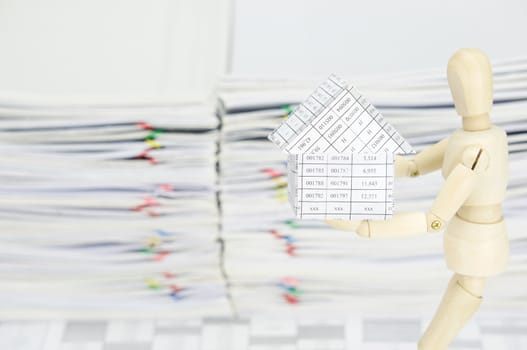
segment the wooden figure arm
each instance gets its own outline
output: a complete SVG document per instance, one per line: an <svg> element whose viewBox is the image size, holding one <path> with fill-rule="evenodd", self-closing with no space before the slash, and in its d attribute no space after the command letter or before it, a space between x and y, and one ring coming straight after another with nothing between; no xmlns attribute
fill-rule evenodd
<svg viewBox="0 0 527 350"><path fill-rule="evenodd" d="M363 221L358 227L357 232L359 235L367 237L397 237L413 235L428 232L436 232L442 229L445 223L450 220L468 197L472 191L476 182L477 175L472 169L467 167L463 164L458 164L448 177L444 185L437 196L431 208L427 213L421 212L415 212L394 214L392 219L384 221Z"/></svg>
<svg viewBox="0 0 527 350"><path fill-rule="evenodd" d="M383 221L377 220L348 221L346 220L327 220L326 223L331 226L339 230L354 231L359 235L368 238L397 237L415 235L421 233L427 232L428 225L427 214L423 212L404 212L394 214L391 219Z"/></svg>
<svg viewBox="0 0 527 350"><path fill-rule="evenodd" d="M438 169L442 166L444 155L448 142L448 138L446 138L426 148L420 152L415 156L411 158L407 158L397 155L395 158L395 176L400 177L405 177L409 176L413 177L428 173Z"/></svg>
<svg viewBox="0 0 527 350"><path fill-rule="evenodd" d="M488 167L488 157L482 148L475 146L469 146L463 154L463 161L455 167L447 178L444 185L439 192L431 208L428 212L418 212L396 213L390 220L380 221L355 221L349 222L327 221L330 225L340 229L344 229L356 231L359 235L370 238L375 237L399 237L413 235L428 232L436 232L442 229L445 223L451 219L463 204L473 190L476 183L478 173Z"/></svg>

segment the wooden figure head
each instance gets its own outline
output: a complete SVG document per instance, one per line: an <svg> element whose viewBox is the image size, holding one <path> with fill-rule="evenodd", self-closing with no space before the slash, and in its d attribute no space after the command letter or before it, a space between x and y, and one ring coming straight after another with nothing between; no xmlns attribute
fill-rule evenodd
<svg viewBox="0 0 527 350"><path fill-rule="evenodd" d="M492 69L489 61L487 57L481 50L473 48L467 48L459 50L453 54L448 63L447 71L448 81L457 113L463 117L467 117L485 115L489 113L491 109L493 101L493 90Z"/></svg>

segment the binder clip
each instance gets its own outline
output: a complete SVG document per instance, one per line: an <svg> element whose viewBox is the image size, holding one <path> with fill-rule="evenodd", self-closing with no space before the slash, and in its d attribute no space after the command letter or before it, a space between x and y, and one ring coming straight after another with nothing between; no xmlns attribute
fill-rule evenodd
<svg viewBox="0 0 527 350"><path fill-rule="evenodd" d="M174 191L174 187L172 185L166 184L161 184L157 187L159 187L159 189L167 192L171 192Z"/></svg>
<svg viewBox="0 0 527 350"><path fill-rule="evenodd" d="M285 220L285 224L294 229L299 228L299 226L295 221L291 220L287 220L286 222Z"/></svg>
<svg viewBox="0 0 527 350"><path fill-rule="evenodd" d="M155 290L160 289L161 286L159 282L151 278L147 278L146 281L148 288L153 289Z"/></svg>
<svg viewBox="0 0 527 350"><path fill-rule="evenodd" d="M158 162L155 158L148 154L153 150L152 148L148 148L133 158L136 159L142 159L147 160L152 164L157 164Z"/></svg>
<svg viewBox="0 0 527 350"><path fill-rule="evenodd" d="M154 128L149 124L145 122L139 122L135 124L137 125L137 126L142 129L147 130L154 130Z"/></svg>
<svg viewBox="0 0 527 350"><path fill-rule="evenodd" d="M290 304L297 304L299 303L299 299L295 296L287 294L283 294L283 298Z"/></svg>
<svg viewBox="0 0 527 350"><path fill-rule="evenodd" d="M282 239L283 237L284 236L277 231L278 230L273 229L271 230L270 231L271 235L274 237L278 239Z"/></svg>
<svg viewBox="0 0 527 350"><path fill-rule="evenodd" d="M170 295L172 299L176 300L180 300L184 297L179 293L184 289L174 284L173 284L169 286L171 290Z"/></svg>
<svg viewBox="0 0 527 350"><path fill-rule="evenodd" d="M287 188L287 181L282 178L273 178L273 180L275 183L275 189L278 190L285 188Z"/></svg>
<svg viewBox="0 0 527 350"><path fill-rule="evenodd" d="M150 133L149 132L145 138L145 142L147 140L155 140L157 136L161 134L163 132L159 130L157 130L149 129L152 130Z"/></svg>
<svg viewBox="0 0 527 350"><path fill-rule="evenodd" d="M288 200L287 188L285 187L281 188L275 189L276 193L275 199L276 199L280 202L287 202Z"/></svg>
<svg viewBox="0 0 527 350"><path fill-rule="evenodd" d="M284 277L282 281L285 285L294 286L298 286L299 283L297 279L296 278L288 277Z"/></svg>
<svg viewBox="0 0 527 350"><path fill-rule="evenodd" d="M161 241L159 237L154 236L147 238L147 246L152 249L160 245Z"/></svg>
<svg viewBox="0 0 527 350"><path fill-rule="evenodd" d="M176 274L175 274L171 272L164 272L163 275L166 279L171 279L176 277Z"/></svg>
<svg viewBox="0 0 527 350"><path fill-rule="evenodd" d="M286 241L286 251L288 255L292 256L296 256L296 246L294 245L295 239L292 237L288 235L287 235L283 237Z"/></svg>
<svg viewBox="0 0 527 350"><path fill-rule="evenodd" d="M272 178L274 178L283 176L283 174L273 169L267 168L261 170L262 172L268 175Z"/></svg>
<svg viewBox="0 0 527 350"><path fill-rule="evenodd" d="M298 283L296 279L288 277L285 277L279 284L280 287L286 291L282 295L282 296L287 303L291 304L295 304L299 303L299 291L297 287Z"/></svg>
<svg viewBox="0 0 527 350"><path fill-rule="evenodd" d="M159 252L156 256L154 256L153 260L158 261L162 261L165 257L169 255L171 253L168 251L163 251Z"/></svg>
<svg viewBox="0 0 527 350"><path fill-rule="evenodd" d="M141 211L144 209L151 207L155 207L160 206L160 203L154 199L148 196L144 198L144 203L131 208L132 211ZM150 211L147 213L151 216L152 216Z"/></svg>
<svg viewBox="0 0 527 350"><path fill-rule="evenodd" d="M162 148L162 145L158 142L154 140L150 139L145 139L145 142L149 145L150 149L158 149Z"/></svg>
<svg viewBox="0 0 527 350"><path fill-rule="evenodd" d="M155 231L159 236L164 237L170 236L170 233L166 231L159 229L155 230Z"/></svg>
<svg viewBox="0 0 527 350"><path fill-rule="evenodd" d="M285 119L286 118L293 112L293 109L291 105L284 105L286 106L282 106L281 109L286 113L281 117Z"/></svg>

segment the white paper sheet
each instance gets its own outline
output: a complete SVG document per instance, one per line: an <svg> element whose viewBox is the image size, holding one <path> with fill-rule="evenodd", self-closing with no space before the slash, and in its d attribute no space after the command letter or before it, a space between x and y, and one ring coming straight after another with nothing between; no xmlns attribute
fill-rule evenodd
<svg viewBox="0 0 527 350"><path fill-rule="evenodd" d="M393 154L414 153L412 147L397 131L394 127L387 123L377 109L362 96L355 87L349 87L347 83L333 74L310 95L308 99L298 106L285 121L269 135L269 139L282 150L290 154L288 165L288 197L297 217L307 219L368 219L385 220L391 217L393 210Z"/></svg>
<svg viewBox="0 0 527 350"><path fill-rule="evenodd" d="M413 149L403 137L391 125L387 123L377 109L363 97L355 87L350 87L341 79L332 74L328 79L319 86L306 101L299 105L283 123L269 135L269 139L282 150L290 154L336 152L357 152L376 153L380 151L398 153L413 153Z"/></svg>
<svg viewBox="0 0 527 350"><path fill-rule="evenodd" d="M361 154L357 153L345 154L313 154L289 155L289 168L290 172L289 183L289 199L297 217L305 219L374 219L378 220L390 218L393 212L393 153L382 152L377 154Z"/></svg>

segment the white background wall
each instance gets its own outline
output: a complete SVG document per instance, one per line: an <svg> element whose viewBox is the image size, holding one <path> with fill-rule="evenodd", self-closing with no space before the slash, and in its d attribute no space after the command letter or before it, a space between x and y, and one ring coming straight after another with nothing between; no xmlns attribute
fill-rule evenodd
<svg viewBox="0 0 527 350"><path fill-rule="evenodd" d="M443 0L439 1L399 0L235 0L235 36L232 63L233 72L241 75L284 76L327 75L332 72L348 77L427 68L445 67L449 56L457 49L463 47L480 47L493 59L508 58L516 55L527 54L527 1L521 0Z"/></svg>
<svg viewBox="0 0 527 350"><path fill-rule="evenodd" d="M14 0L0 0L0 97L29 95L41 98L124 100L184 100L203 99L211 96L216 81L226 71L239 75L274 77L325 76L331 71L349 77L434 67L444 67L450 54L459 47L476 46L485 49L493 60L527 53L527 2L522 0L490 1L463 0L424 1L414 0L355 1L351 0ZM229 43L229 27L232 22L233 34Z"/></svg>
<svg viewBox="0 0 527 350"><path fill-rule="evenodd" d="M63 0L0 0L0 96L29 94L39 97L63 97L67 100L82 98L115 100L168 99L186 100L206 97L219 75L224 73L226 64L228 17L230 13L229 0L91 0L87 1Z"/></svg>

